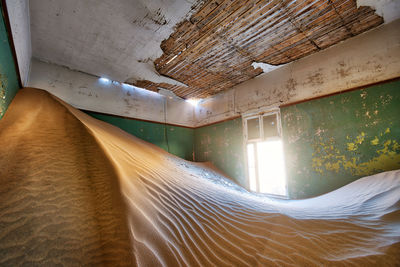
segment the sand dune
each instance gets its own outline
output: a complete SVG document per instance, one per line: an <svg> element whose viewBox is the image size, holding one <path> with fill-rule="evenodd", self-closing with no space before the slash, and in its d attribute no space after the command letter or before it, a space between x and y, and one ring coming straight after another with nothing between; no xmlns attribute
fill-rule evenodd
<svg viewBox="0 0 400 267"><path fill-rule="evenodd" d="M44 91L24 88L17 95L0 124L0 266L14 266L22 264L43 266L60 264L68 266L94 265L189 266L395 266L400 264L400 170L363 178L338 190L317 198L298 201L275 200L247 192L214 171L180 159L115 127L96 120L62 102Z"/></svg>

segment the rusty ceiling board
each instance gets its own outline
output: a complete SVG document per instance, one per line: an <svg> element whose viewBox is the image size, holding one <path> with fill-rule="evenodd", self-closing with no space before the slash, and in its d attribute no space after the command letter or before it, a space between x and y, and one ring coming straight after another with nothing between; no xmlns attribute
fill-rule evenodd
<svg viewBox="0 0 400 267"><path fill-rule="evenodd" d="M374 13L372 9L368 7L357 8L355 0L248 0L244 1L224 0L208 0L194 12L191 18L179 24L173 34L161 44L163 55L155 61L156 70L161 74L184 83L187 87L165 84L155 84L148 81L141 81L136 84L151 90L155 90L159 87L171 90L177 95L184 98L193 97L207 97L230 88L237 84L255 77L262 73L261 69L254 69L251 65L254 61L277 65L288 63L306 56L375 27L383 23L383 19Z"/></svg>

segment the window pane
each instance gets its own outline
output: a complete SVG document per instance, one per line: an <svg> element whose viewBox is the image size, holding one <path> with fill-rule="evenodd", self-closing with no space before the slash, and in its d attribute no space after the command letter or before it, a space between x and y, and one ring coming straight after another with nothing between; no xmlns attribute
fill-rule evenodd
<svg viewBox="0 0 400 267"><path fill-rule="evenodd" d="M257 143L258 175L259 173L259 192L280 195L286 196L286 181L284 163L283 145L281 140L275 140L262 142Z"/></svg>
<svg viewBox="0 0 400 267"><path fill-rule="evenodd" d="M278 130L277 119L277 115L275 114L271 114L273 115L264 116L263 118L263 122L264 138L275 137L279 136Z"/></svg>
<svg viewBox="0 0 400 267"><path fill-rule="evenodd" d="M256 139L260 138L260 134L259 119L257 118L253 118L255 119L251 119L247 120L247 128L248 138L249 140Z"/></svg>
<svg viewBox="0 0 400 267"><path fill-rule="evenodd" d="M250 191L255 191L257 190L256 181L256 173L254 153L254 144L248 144L247 146L248 162L249 180Z"/></svg>

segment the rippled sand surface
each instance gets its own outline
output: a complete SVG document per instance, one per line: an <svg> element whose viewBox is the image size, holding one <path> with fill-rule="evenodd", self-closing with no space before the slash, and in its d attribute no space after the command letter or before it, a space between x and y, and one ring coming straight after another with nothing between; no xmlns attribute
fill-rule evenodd
<svg viewBox="0 0 400 267"><path fill-rule="evenodd" d="M112 126L94 119L62 102L44 91L33 89L24 89L19 91L0 124L0 266L51 266L55 265L76 266L98 265L115 266L349 266L400 266L400 170L363 178L331 193L312 199L296 201L275 200L259 195L248 193L211 169L190 163L171 155Z"/></svg>

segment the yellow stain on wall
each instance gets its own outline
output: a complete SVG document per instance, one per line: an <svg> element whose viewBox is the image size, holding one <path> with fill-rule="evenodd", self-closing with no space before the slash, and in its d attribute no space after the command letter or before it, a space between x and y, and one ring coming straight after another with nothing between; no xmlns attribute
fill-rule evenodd
<svg viewBox="0 0 400 267"><path fill-rule="evenodd" d="M398 142L394 141L392 147L393 150L395 151L400 150L400 144Z"/></svg>
<svg viewBox="0 0 400 267"><path fill-rule="evenodd" d="M376 150L379 156L375 157L368 161L360 164L358 166L355 170L355 175L367 175L372 173L377 170L384 170L390 168L390 166L395 166L400 164L400 155L397 151L400 147L400 146L396 140L389 140L384 143L384 148L380 150Z"/></svg>
<svg viewBox="0 0 400 267"><path fill-rule="evenodd" d="M332 142L334 140L329 140L327 145L321 142L319 142L322 148L317 150L322 150L326 153L316 153L312 159L312 166L314 171L320 174L324 174L324 171L329 171L339 173L342 169L349 172L353 175L362 176L373 174L374 172L389 169L400 164L400 144L395 140L388 140L383 143L383 148L376 151L377 156L365 162L357 162L357 157L349 157L343 154L337 149L333 149L334 145ZM365 139L365 133L362 133L354 139L352 143L347 143L347 151L354 151L358 148L357 144L361 144ZM376 137L370 141L371 145L378 145L380 140ZM385 132L391 132L388 127Z"/></svg>
<svg viewBox="0 0 400 267"><path fill-rule="evenodd" d="M352 160L346 160L346 158L341 162L345 170L354 169L352 168L357 168L356 158L354 157L352 158L350 159Z"/></svg>
<svg viewBox="0 0 400 267"><path fill-rule="evenodd" d="M365 138L365 134L364 132L360 132L362 133L358 136L357 137L355 141L356 143L361 144L362 144Z"/></svg>
<svg viewBox="0 0 400 267"><path fill-rule="evenodd" d="M389 145L391 144L392 140L389 140L384 143L384 148L380 150L377 150L377 152L381 154L385 153L389 153L390 152L389 149ZM394 142L396 142L395 140Z"/></svg>
<svg viewBox="0 0 400 267"><path fill-rule="evenodd" d="M375 139L371 140L370 144L371 142L371 145L378 145L379 144L379 140L375 135Z"/></svg>
<svg viewBox="0 0 400 267"><path fill-rule="evenodd" d="M336 171L334 172L338 173L340 169L340 161L336 161L338 162L331 163L329 162L325 163L325 167L327 170Z"/></svg>
<svg viewBox="0 0 400 267"><path fill-rule="evenodd" d="M357 150L357 146L353 143L347 143L347 150L349 151L353 151Z"/></svg>
<svg viewBox="0 0 400 267"><path fill-rule="evenodd" d="M347 150L350 151L354 151L358 149L358 145L356 144L360 144L360 145L364 142L366 134L363 132L362 132L352 141L354 142L347 143ZM350 139L348 136L345 138Z"/></svg>

